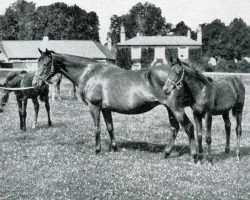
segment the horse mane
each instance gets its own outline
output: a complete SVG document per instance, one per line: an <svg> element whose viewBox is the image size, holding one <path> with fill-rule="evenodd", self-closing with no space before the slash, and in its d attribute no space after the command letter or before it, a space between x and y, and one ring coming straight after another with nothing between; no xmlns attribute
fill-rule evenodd
<svg viewBox="0 0 250 200"><path fill-rule="evenodd" d="M203 83L207 85L211 84L212 81L213 83L213 79L209 77L204 76L202 73L191 65L191 66L187 63L186 62L182 62L182 63L184 66L186 70L184 70L191 74L197 79Z"/></svg>
<svg viewBox="0 0 250 200"><path fill-rule="evenodd" d="M55 55L56 55L57 58L59 58L63 60L69 61L75 63L80 63L85 62L83 63L88 62L88 63L90 62L94 62L94 63L98 62L93 59L85 57L78 56L67 54L63 54L57 53L53 51L50 51Z"/></svg>

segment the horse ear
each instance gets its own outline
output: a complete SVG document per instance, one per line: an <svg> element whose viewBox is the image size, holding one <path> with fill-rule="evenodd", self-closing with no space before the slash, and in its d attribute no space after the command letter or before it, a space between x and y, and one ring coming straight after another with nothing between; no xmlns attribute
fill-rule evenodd
<svg viewBox="0 0 250 200"><path fill-rule="evenodd" d="M170 63L172 64L174 61L172 55L170 55Z"/></svg>
<svg viewBox="0 0 250 200"><path fill-rule="evenodd" d="M182 63L178 57L177 58L176 62L180 65L182 65Z"/></svg>
<svg viewBox="0 0 250 200"><path fill-rule="evenodd" d="M39 52L42 56L43 51L39 48L38 49Z"/></svg>

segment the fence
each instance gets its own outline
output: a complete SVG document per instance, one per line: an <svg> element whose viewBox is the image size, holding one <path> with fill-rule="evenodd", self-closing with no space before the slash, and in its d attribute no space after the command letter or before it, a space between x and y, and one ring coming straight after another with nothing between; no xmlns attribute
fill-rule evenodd
<svg viewBox="0 0 250 200"><path fill-rule="evenodd" d="M229 73L211 72L204 72L203 74L212 78L215 80L228 76L236 76L240 78L243 82L244 83L250 83L250 73ZM63 77L61 84L61 93L63 97L70 98L73 96L73 86L72 82L67 79L68 78ZM0 68L0 84L2 84L4 79L9 72L12 71L20 71L24 69L17 68L7 69ZM34 72L34 70L30 70L30 72ZM51 91L51 86L50 89Z"/></svg>

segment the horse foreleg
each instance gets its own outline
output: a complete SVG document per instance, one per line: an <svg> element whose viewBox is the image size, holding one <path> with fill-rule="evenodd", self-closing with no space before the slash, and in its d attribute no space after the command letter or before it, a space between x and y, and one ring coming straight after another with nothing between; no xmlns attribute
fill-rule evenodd
<svg viewBox="0 0 250 200"><path fill-rule="evenodd" d="M194 118L196 126L196 132L198 144L198 157L197 155L198 160L202 160L203 156L202 153L203 155L202 139L202 116L198 115L200 114L193 113Z"/></svg>
<svg viewBox="0 0 250 200"><path fill-rule="evenodd" d="M208 147L208 154L207 159L210 161L212 161L211 149L211 145L212 141L211 135L212 119L212 114L208 113L206 115L206 137L205 135L207 145Z"/></svg>
<svg viewBox="0 0 250 200"><path fill-rule="evenodd" d="M196 146L195 142L194 131L194 127L193 125L186 114L184 110L185 109L181 109L173 112L175 116L178 121L183 127L185 131L188 136L189 140L189 144L191 152L192 157L193 157L195 162L196 162L197 156Z"/></svg>
<svg viewBox="0 0 250 200"><path fill-rule="evenodd" d="M113 123L112 118L112 114L110 110L102 110L102 112L106 125L108 133L109 132L111 143L110 142L110 147L115 151L117 151L117 147L115 138L114 133Z"/></svg>
<svg viewBox="0 0 250 200"><path fill-rule="evenodd" d="M18 110L20 121L20 130L24 129L23 128L23 124L22 109L22 100L20 100L20 97L16 96L16 98L18 106Z"/></svg>
<svg viewBox="0 0 250 200"><path fill-rule="evenodd" d="M237 143L237 147L236 154L239 161L240 159L240 143L242 132L241 121L242 123L242 113L240 113L236 115L236 127Z"/></svg>
<svg viewBox="0 0 250 200"><path fill-rule="evenodd" d="M35 118L33 123L32 128L36 128L37 126L37 121L39 109L39 103L37 98L35 97L36 98L32 98L32 99L34 106L35 114Z"/></svg>
<svg viewBox="0 0 250 200"><path fill-rule="evenodd" d="M22 120L23 118L22 122L23 120L23 125L22 130L25 131L26 131L26 117L27 115L26 111L27 107L27 103L28 99L24 97L23 96L22 103Z"/></svg>
<svg viewBox="0 0 250 200"><path fill-rule="evenodd" d="M56 87L56 86L54 82L52 85L52 100L54 103L55 99Z"/></svg>
<svg viewBox="0 0 250 200"><path fill-rule="evenodd" d="M167 107L166 107L168 111L168 113L171 129L170 128L171 132L171 137L169 142L166 147L164 152L165 156L166 159L169 155L170 155L173 150L173 146L179 130L180 129L179 124L179 123L175 117L172 111Z"/></svg>
<svg viewBox="0 0 250 200"><path fill-rule="evenodd" d="M95 150L96 154L100 153L101 149L101 140L100 135L101 131L100 124L100 106L92 105L94 104L89 104L89 106L90 112L94 122L95 136L96 145L95 146Z"/></svg>
<svg viewBox="0 0 250 200"><path fill-rule="evenodd" d="M229 153L230 151L230 140L231 128L231 124L229 116L229 113L224 114L221 116L223 116L224 124L225 122L226 137L226 142L225 153Z"/></svg>
<svg viewBox="0 0 250 200"><path fill-rule="evenodd" d="M48 120L48 125L51 126L52 124L50 116L50 109L49 98L47 98L49 97L45 98L45 107L47 112Z"/></svg>
<svg viewBox="0 0 250 200"><path fill-rule="evenodd" d="M56 88L58 100L61 100L60 87L60 82L59 80L56 84Z"/></svg>

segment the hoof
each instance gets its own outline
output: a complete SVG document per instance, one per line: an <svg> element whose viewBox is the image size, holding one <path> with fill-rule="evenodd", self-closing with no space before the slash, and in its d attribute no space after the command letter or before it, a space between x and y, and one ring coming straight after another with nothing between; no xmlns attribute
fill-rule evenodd
<svg viewBox="0 0 250 200"><path fill-rule="evenodd" d="M115 145L113 146L112 147L115 153L116 152L118 151L118 147Z"/></svg>
<svg viewBox="0 0 250 200"><path fill-rule="evenodd" d="M100 153L101 151L101 149L99 148L95 150L96 155Z"/></svg>
<svg viewBox="0 0 250 200"><path fill-rule="evenodd" d="M230 152L230 148L226 148L225 150L225 154L229 154Z"/></svg>
<svg viewBox="0 0 250 200"><path fill-rule="evenodd" d="M169 157L171 153L169 152L165 152L164 157L167 158Z"/></svg>
<svg viewBox="0 0 250 200"><path fill-rule="evenodd" d="M52 126L52 122L48 122L48 126Z"/></svg>

